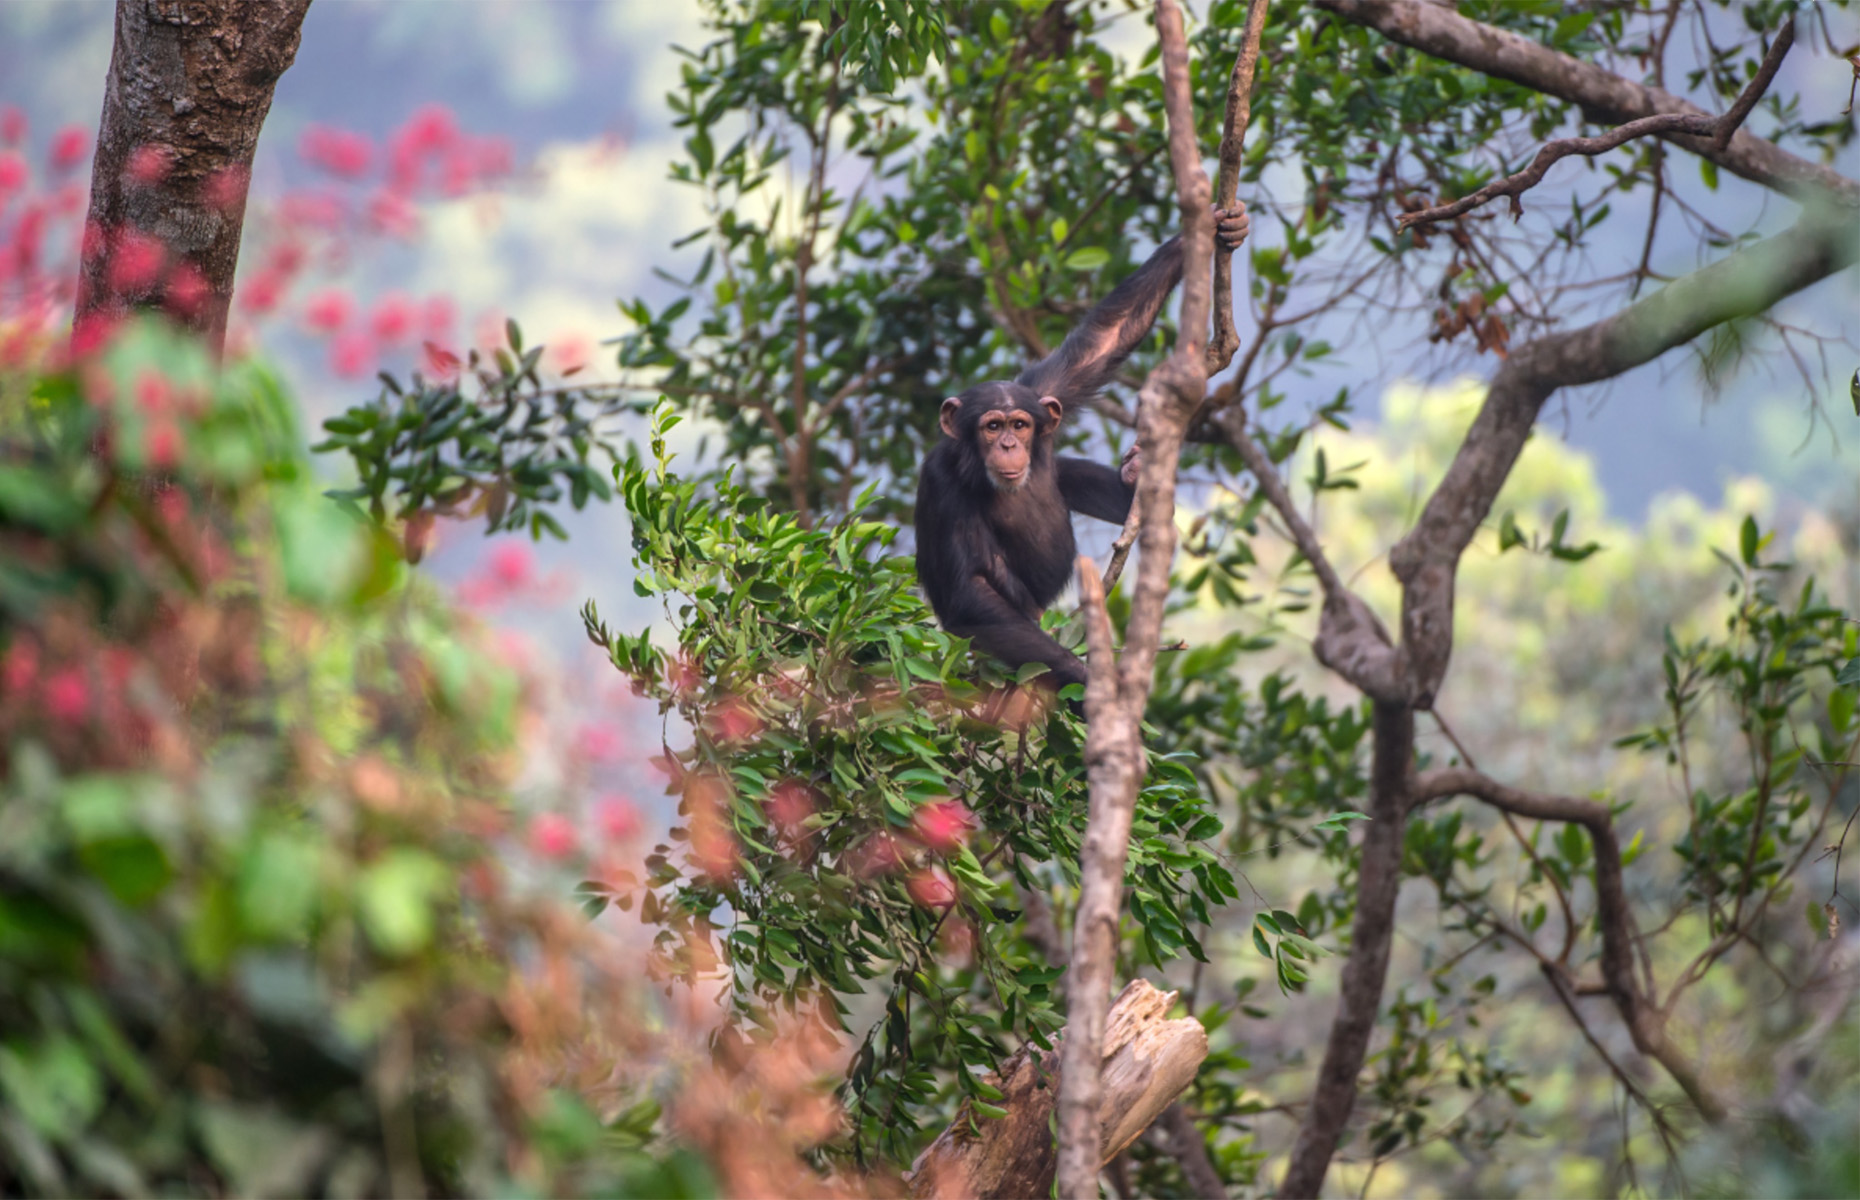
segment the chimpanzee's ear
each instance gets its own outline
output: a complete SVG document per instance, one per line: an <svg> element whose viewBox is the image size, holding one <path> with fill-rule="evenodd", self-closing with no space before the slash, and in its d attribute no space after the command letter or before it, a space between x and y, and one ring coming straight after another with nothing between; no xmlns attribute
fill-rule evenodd
<svg viewBox="0 0 1860 1200"><path fill-rule="evenodd" d="M1062 418L1064 409L1060 400L1053 396L1041 396L1040 403L1048 417L1052 427L1056 427Z"/></svg>
<svg viewBox="0 0 1860 1200"><path fill-rule="evenodd" d="M943 401L940 414L940 427L945 434L953 438L959 436L955 423L962 403L958 397L949 397Z"/></svg>

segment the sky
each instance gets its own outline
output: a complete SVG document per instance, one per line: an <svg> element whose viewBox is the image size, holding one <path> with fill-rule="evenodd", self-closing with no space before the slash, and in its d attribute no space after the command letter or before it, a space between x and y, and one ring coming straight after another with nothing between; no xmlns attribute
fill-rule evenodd
<svg viewBox="0 0 1860 1200"><path fill-rule="evenodd" d="M638 294L661 304L671 293L653 268L676 269L686 257L670 245L699 222L695 193L666 179L679 142L662 99L678 76L673 44L701 43L697 5L683 2L518 0L320 0L310 8L297 60L279 84L254 171L254 195L276 194L312 179L297 149L313 123L354 129L380 139L426 104L444 104L470 134L508 139L521 169L487 196L429 204L422 212L423 234L408 245L383 243L343 265L343 283L360 298L395 290L452 296L466 323L518 316L534 341L594 343L626 331L614 299ZM1614 516L1638 521L1656 496L1678 488L1714 502L1731 478L1760 473L1797 504L1855 497L1860 470L1860 425L1844 395L1846 377L1860 361L1852 341L1833 350L1835 385L1822 397L1840 438L1806 420L1809 395L1792 367L1741 375L1719 396L1708 395L1689 359L1676 353L1607 387L1573 391L1554 400L1541 430L1593 455ZM0 6L0 103L24 107L37 139L66 123L95 127L110 50L111 5L100 0L13 0ZM575 587L613 601L616 616L651 615L630 593L625 517L609 506L574 516L570 544L539 547L540 568L574 572ZM330 373L326 345L286 326L267 333L266 345L316 420L368 396L369 388ZM1837 108L1846 100L1848 69L1803 37L1786 68L1809 106ZM1789 312L1860 338L1860 289L1851 270L1792 301ZM1772 226L1786 220L1794 207L1732 179L1716 201ZM441 578L461 578L481 563L485 548L474 533L456 533L431 561ZM1411 351L1416 334L1398 330L1377 347L1387 383L1427 360ZM1682 271L1700 251L1677 227L1660 246L1655 264ZM579 642L580 630L554 607L536 627L563 650ZM1617 244L1602 242L1597 257L1638 255L1639 226L1624 219ZM1328 400L1338 382L1320 377L1294 403ZM1849 147L1836 167L1860 177L1860 148ZM1140 22L1124 21L1116 36L1129 42L1147 33ZM1361 331L1343 330L1333 341L1360 344Z"/></svg>

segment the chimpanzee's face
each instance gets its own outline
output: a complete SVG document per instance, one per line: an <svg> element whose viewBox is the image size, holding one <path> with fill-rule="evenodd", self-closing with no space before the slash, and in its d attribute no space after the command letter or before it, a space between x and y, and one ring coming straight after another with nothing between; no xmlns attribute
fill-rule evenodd
<svg viewBox="0 0 1860 1200"><path fill-rule="evenodd" d="M1038 440L1056 428L1064 408L1054 396L1037 396L1031 390L1016 384L990 384L944 402L940 424L947 435L967 442L969 448L981 457L991 483L997 490L1014 491L1026 485L1034 467Z"/></svg>

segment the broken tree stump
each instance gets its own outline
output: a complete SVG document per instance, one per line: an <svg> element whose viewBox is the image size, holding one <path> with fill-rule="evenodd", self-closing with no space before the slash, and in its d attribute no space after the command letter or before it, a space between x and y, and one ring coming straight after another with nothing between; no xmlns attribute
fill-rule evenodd
<svg viewBox="0 0 1860 1200"><path fill-rule="evenodd" d="M952 1124L917 1158L909 1178L915 1200L951 1200L1046 1196L1050 1193L1056 1169L1056 1148L1050 1124L1057 1095L1059 1054L1022 1047L988 1078L1002 1093L1006 1118L992 1119L972 1112L966 1099ZM1167 1019L1177 993L1163 993L1144 980L1133 980L1118 996L1108 1014L1103 1065L1103 1102L1100 1108L1101 1165L1123 1151L1188 1087L1208 1052L1205 1029L1194 1017Z"/></svg>

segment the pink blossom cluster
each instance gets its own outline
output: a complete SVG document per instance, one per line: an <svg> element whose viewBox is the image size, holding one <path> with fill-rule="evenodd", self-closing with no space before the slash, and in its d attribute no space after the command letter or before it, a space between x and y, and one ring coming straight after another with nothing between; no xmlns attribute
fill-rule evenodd
<svg viewBox="0 0 1860 1200"><path fill-rule="evenodd" d="M51 331L66 319L75 301L76 272L69 267L78 239L87 194L86 183L77 171L88 155L90 140L84 129L72 126L55 133L46 149L42 173L35 174L27 147L28 123L22 111L10 106L0 110L0 368L15 367L42 352Z"/></svg>

